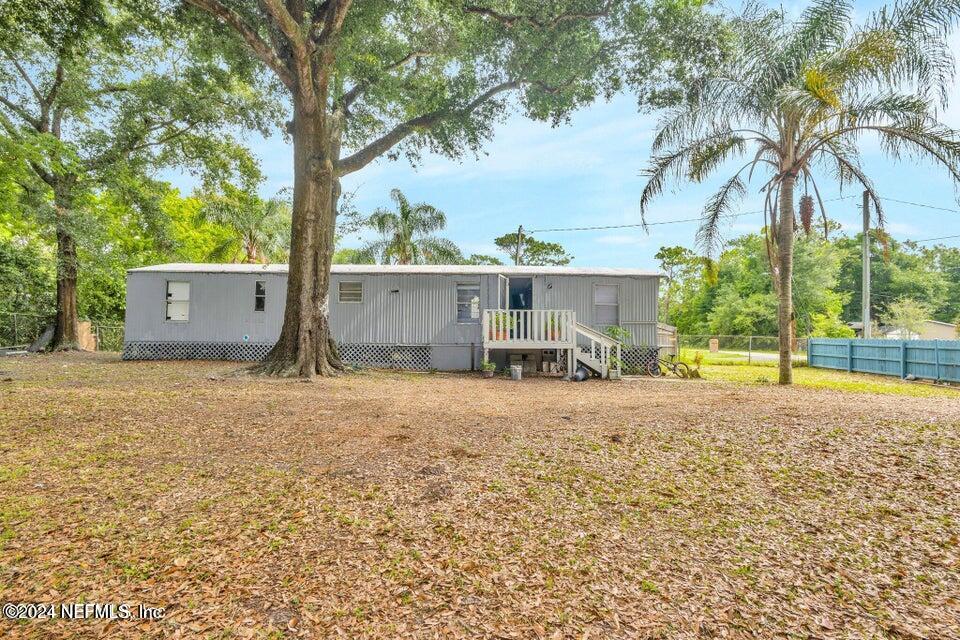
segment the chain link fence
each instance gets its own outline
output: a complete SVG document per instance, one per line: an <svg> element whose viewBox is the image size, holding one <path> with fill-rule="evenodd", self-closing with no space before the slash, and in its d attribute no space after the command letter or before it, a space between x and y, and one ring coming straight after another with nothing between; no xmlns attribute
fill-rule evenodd
<svg viewBox="0 0 960 640"><path fill-rule="evenodd" d="M0 312L0 351L13 351L24 350L40 337L43 333L53 322L53 317L39 314ZM98 351L123 351L123 325L114 322L100 321L93 320L89 329L95 338Z"/></svg>
<svg viewBox="0 0 960 640"><path fill-rule="evenodd" d="M681 350L711 352L712 341L716 341L716 352L722 356L743 359L748 363L763 361L776 360L779 356L779 338L775 336L733 335L693 335L683 334L678 336L678 345ZM807 349L807 338L798 338L796 342L795 357L805 360Z"/></svg>
<svg viewBox="0 0 960 640"><path fill-rule="evenodd" d="M0 348L5 350L24 349L36 340L52 321L51 317L36 314L24 313L0 313Z"/></svg>
<svg viewBox="0 0 960 640"><path fill-rule="evenodd" d="M106 351L119 352L123 350L124 336L124 325L93 322L91 329L95 336L98 351Z"/></svg>

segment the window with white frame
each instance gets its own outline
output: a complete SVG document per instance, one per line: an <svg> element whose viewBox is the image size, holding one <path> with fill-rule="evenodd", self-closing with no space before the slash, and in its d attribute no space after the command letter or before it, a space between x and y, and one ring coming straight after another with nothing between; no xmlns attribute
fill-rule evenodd
<svg viewBox="0 0 960 640"><path fill-rule="evenodd" d="M338 286L338 299L340 303L362 303L363 291L362 282L340 282Z"/></svg>
<svg viewBox="0 0 960 640"><path fill-rule="evenodd" d="M190 282L168 281L166 291L166 320L173 322L188 322L189 318Z"/></svg>
<svg viewBox="0 0 960 640"><path fill-rule="evenodd" d="M255 281L254 310L260 312L265 311L266 293L265 281Z"/></svg>
<svg viewBox="0 0 960 640"><path fill-rule="evenodd" d="M594 286L594 325L611 326L619 325L619 287L616 285L601 285L599 284Z"/></svg>
<svg viewBox="0 0 960 640"><path fill-rule="evenodd" d="M456 287L457 299L456 303L457 307L457 322L467 324L478 324L480 321L480 289L479 284L473 283L458 283Z"/></svg>

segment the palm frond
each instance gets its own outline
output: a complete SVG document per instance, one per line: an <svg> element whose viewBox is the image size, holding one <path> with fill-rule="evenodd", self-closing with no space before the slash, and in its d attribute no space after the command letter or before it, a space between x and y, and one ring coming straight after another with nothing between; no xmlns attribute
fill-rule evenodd
<svg viewBox="0 0 960 640"><path fill-rule="evenodd" d="M723 185L708 201L703 213L704 220L697 233L697 242L708 256L713 255L720 243L720 224L722 217L730 212L734 203L740 199L746 192L746 186L740 177L742 170L726 181Z"/></svg>
<svg viewBox="0 0 960 640"><path fill-rule="evenodd" d="M412 230L416 233L427 234L442 230L446 227L447 222L445 214L435 207L424 203L419 203L412 209L411 222Z"/></svg>
<svg viewBox="0 0 960 640"><path fill-rule="evenodd" d="M687 174L688 179L694 182L701 182L721 164L731 156L742 154L745 150L746 142L744 138L738 135L733 135L714 143L708 143L696 149L690 156Z"/></svg>
<svg viewBox="0 0 960 640"><path fill-rule="evenodd" d="M955 131L940 126L922 127L890 126L892 127L877 127L885 153L895 159L900 159L904 152L909 152L918 159L931 160L947 169L956 184L960 184L960 140Z"/></svg>
<svg viewBox="0 0 960 640"><path fill-rule="evenodd" d="M397 215L393 212L386 209L378 208L367 218L366 224L379 234L384 235L393 234L400 226L400 221Z"/></svg>
<svg viewBox="0 0 960 640"><path fill-rule="evenodd" d="M766 55L771 62L765 74L767 79L763 84L768 91L775 92L788 85L797 83L801 79L805 65L822 54L842 45L845 37L851 27L853 4L850 0L815 0L803 12L800 17L792 26L792 36L772 55Z"/></svg>
<svg viewBox="0 0 960 640"><path fill-rule="evenodd" d="M241 243L238 237L230 237L225 239L216 245L209 251L205 257L206 260L212 262L236 262L241 249Z"/></svg>
<svg viewBox="0 0 960 640"><path fill-rule="evenodd" d="M866 22L865 30L884 31L896 34L898 46L898 55L889 72L889 81L898 84L916 83L921 92L933 91L939 94L941 102L945 106L955 69L953 58L946 36L960 21L960 0L906 0L897 2L890 7L884 7L870 15Z"/></svg>
<svg viewBox="0 0 960 640"><path fill-rule="evenodd" d="M463 259L462 253L455 243L448 239L432 236L428 236L419 239L417 243L417 249L421 260L426 264L459 264Z"/></svg>
<svg viewBox="0 0 960 640"><path fill-rule="evenodd" d="M871 82L875 83L887 79L900 54L900 46L896 33L886 28L861 29L854 33L848 41L838 48L823 55L810 66L809 70L817 73L834 87L850 89L864 88Z"/></svg>
<svg viewBox="0 0 960 640"><path fill-rule="evenodd" d="M870 199L874 204L877 214L877 225L882 227L885 223L885 214L882 202L872 181L865 173L857 162L852 161L840 153L836 153L832 145L825 148L825 152L833 158L836 164L837 177L842 182L850 182L855 181L867 192Z"/></svg>
<svg viewBox="0 0 960 640"><path fill-rule="evenodd" d="M848 103L838 115L838 119L842 126L858 126L891 122L895 123L911 120L928 120L931 112L931 105L929 101L921 96L903 94L890 91L875 95L870 95Z"/></svg>
<svg viewBox="0 0 960 640"><path fill-rule="evenodd" d="M391 199L396 203L398 211L402 214L411 208L408 200L401 190L397 188L391 189L390 195Z"/></svg>
<svg viewBox="0 0 960 640"><path fill-rule="evenodd" d="M653 155L647 167L640 173L648 179L640 198L641 218L645 215L653 199L661 194L669 180L678 179L688 173L688 169L691 158L709 145L722 145L726 141L740 137L731 133L730 129L722 129L688 142L680 148L665 154Z"/></svg>
<svg viewBox="0 0 960 640"><path fill-rule="evenodd" d="M686 105L671 112L659 124L652 146L652 153L659 153L665 148L719 129L732 129L734 123L755 114L754 103L749 97L750 88L744 83L733 77L718 77L708 81L698 90Z"/></svg>
<svg viewBox="0 0 960 640"><path fill-rule="evenodd" d="M384 240L378 240L369 242L359 249L355 255L356 259L360 261L359 263L372 263L389 264L390 256L390 250L389 242Z"/></svg>

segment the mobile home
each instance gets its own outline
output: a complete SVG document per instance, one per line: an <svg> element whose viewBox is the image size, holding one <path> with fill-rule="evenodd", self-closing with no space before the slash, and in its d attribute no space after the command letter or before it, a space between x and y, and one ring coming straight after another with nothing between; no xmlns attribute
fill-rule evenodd
<svg viewBox="0 0 960 640"><path fill-rule="evenodd" d="M638 367L656 351L659 272L631 269L513 266L482 266L333 265L329 304L331 328L346 364L414 369L477 370L486 357L501 367L519 362L528 370L570 371L578 361L603 376L619 371L619 362ZM268 352L279 334L284 311L287 265L217 264L162 264L128 271L124 348L125 359L207 359L258 360ZM616 342L603 333L611 325L623 328L627 338Z"/></svg>

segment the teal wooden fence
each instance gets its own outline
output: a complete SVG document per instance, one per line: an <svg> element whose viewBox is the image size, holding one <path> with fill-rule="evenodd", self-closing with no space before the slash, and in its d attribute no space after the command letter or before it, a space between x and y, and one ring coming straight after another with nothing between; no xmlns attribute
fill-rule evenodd
<svg viewBox="0 0 960 640"><path fill-rule="evenodd" d="M911 375L918 378L956 382L960 382L960 340L879 340L811 338L808 343L808 366L859 372L898 376L904 378Z"/></svg>

